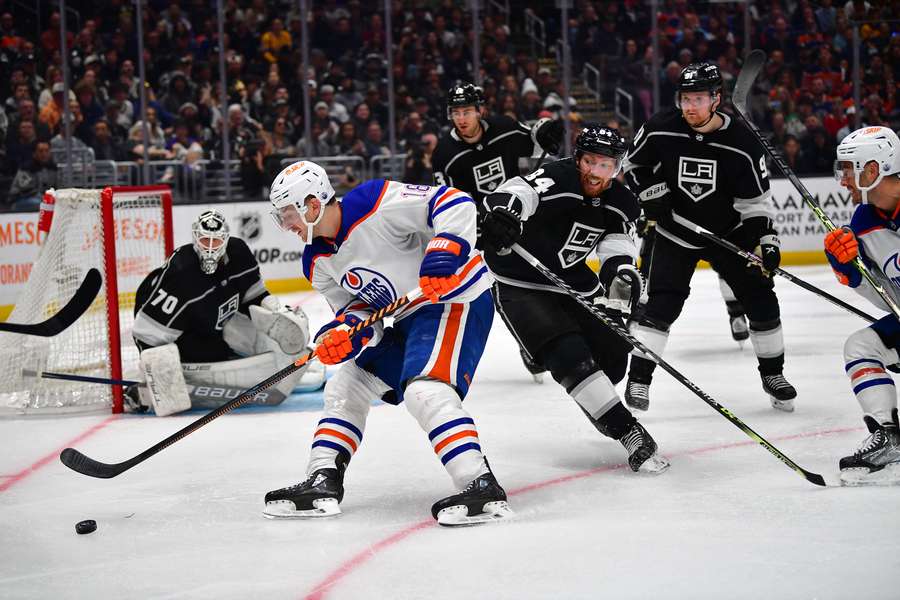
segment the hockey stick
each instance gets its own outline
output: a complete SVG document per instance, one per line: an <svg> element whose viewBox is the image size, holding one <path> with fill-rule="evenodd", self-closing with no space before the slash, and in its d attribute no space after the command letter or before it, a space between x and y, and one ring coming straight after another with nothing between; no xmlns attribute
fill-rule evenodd
<svg viewBox="0 0 900 600"><path fill-rule="evenodd" d="M205 408L213 408L219 406L222 400L234 398L243 393L243 388L213 383L204 384L188 383L187 392L190 399L192 409ZM122 380L72 374L42 371L36 371L24 369L22 372L23 376L37 377L49 379L109 385L131 386L133 385L146 386L146 382L134 380ZM282 392L276 389L257 395L255 404L262 405L275 405L280 404L288 397Z"/></svg>
<svg viewBox="0 0 900 600"><path fill-rule="evenodd" d="M840 307L870 322L875 322L877 319L855 307L780 268L776 268L771 272L782 277L804 289L811 292ZM681 224L701 236L729 250L762 268L764 263L759 256L741 248L729 240L719 237L703 227L685 220Z"/></svg>
<svg viewBox="0 0 900 600"><path fill-rule="evenodd" d="M217 418L251 401L259 393L273 386L303 366L315 356L315 351L309 351L294 362L258 384L248 389L226 404L210 412L151 447L128 460L118 463L105 463L95 460L72 448L65 448L60 455L61 462L71 469L85 475L98 478L112 478L128 470L182 439ZM378 310L365 320L350 329L348 333L352 337L362 330L378 322L421 296L421 290L418 287L385 307Z"/></svg>
<svg viewBox="0 0 900 600"><path fill-rule="evenodd" d="M622 325L592 304L552 271L517 243L512 245L512 250L595 316L615 333L656 362L662 368L747 435L765 448L777 458L811 483L821 486L827 485L822 476L803 469L727 409L715 400L636 338Z"/></svg>
<svg viewBox="0 0 900 600"><path fill-rule="evenodd" d="M805 202L830 233L837 228L823 210L820 205L769 141L762 134L750 118L746 104L747 96L752 85L766 61L766 53L758 49L750 54L745 62L735 85L733 100L737 115L753 133L762 146L767 154L798 191ZM872 275L858 255L853 261L854 266L869 283L882 299L894 315L900 318L900 307L877 280Z"/></svg>
<svg viewBox="0 0 900 600"><path fill-rule="evenodd" d="M93 302L102 284L102 277L97 269L91 268L73 296L61 310L48 319L40 323L32 324L0 323L0 332L6 332L46 337L52 337L62 332L80 318Z"/></svg>

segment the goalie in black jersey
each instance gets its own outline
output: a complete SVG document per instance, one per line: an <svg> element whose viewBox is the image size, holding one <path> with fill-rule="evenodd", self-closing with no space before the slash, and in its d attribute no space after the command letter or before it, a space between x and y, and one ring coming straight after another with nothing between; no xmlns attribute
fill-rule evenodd
<svg viewBox="0 0 900 600"><path fill-rule="evenodd" d="M449 89L447 103L447 116L454 128L439 140L432 157L432 165L435 184L453 186L471 195L479 208L486 195L491 193L509 178L519 174L518 160L523 157L535 157L542 154L556 155L559 151L564 132L563 121L542 118L529 127L506 116L485 116L483 109L484 97L481 88L469 83L462 83ZM522 360L537 382L541 382L544 369L524 348L520 348Z"/></svg>
<svg viewBox="0 0 900 600"><path fill-rule="evenodd" d="M717 66L705 64L691 64L681 71L675 99L677 107L656 114L636 133L625 159L625 180L638 197L648 220L656 222L656 236L648 284L648 300L644 314L632 328L632 333L656 353L662 356L670 327L679 315L690 290L690 281L699 259L708 260L733 291L749 317L750 338L758 360L763 389L770 396L773 407L792 412L796 391L783 376L784 348L779 306L770 272L780 265L780 245L772 220L772 206L766 162L761 146L746 125L717 110L722 102L722 78ZM633 408L648 410L649 388L655 363L635 350L631 362L625 400ZM690 229L695 224L762 256L763 268L748 265L744 259L705 240Z"/></svg>
<svg viewBox="0 0 900 600"><path fill-rule="evenodd" d="M614 385L624 377L631 346L561 289L549 283L537 270L507 248L517 241L580 294L591 298L608 312L626 319L641 293L641 279L635 264L634 224L640 209L632 192L615 179L628 144L616 130L591 124L582 131L575 143L575 157L553 162L526 176L512 178L484 199L481 229L485 259L496 280L495 305L519 343L545 365L601 433L622 443L629 455L629 465L634 471L661 472L670 465L658 452L656 442L621 402ZM587 266L585 260L595 248L602 262L599 277Z"/></svg>
<svg viewBox="0 0 900 600"><path fill-rule="evenodd" d="M233 390L241 391L269 377L304 351L309 340L308 319L301 309L292 310L284 306L265 289L256 260L244 240L230 236L225 218L216 210L207 210L192 225L193 242L177 248L162 266L150 272L136 292L133 337L141 353L140 361L146 384L128 390L127 396L132 409L143 410L151 405L159 416L187 410L193 406L207 408L230 401ZM277 386L277 391L257 400L263 403L277 403L284 399L303 375L302 370ZM314 375L324 381L324 371L320 369Z"/></svg>

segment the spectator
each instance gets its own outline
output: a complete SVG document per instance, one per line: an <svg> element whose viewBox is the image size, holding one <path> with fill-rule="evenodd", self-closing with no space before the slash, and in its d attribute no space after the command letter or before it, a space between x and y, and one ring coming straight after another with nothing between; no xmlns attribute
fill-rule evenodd
<svg viewBox="0 0 900 600"><path fill-rule="evenodd" d="M34 125L35 130L38 139L48 141L51 137L51 133L49 128L37 119L35 105L33 101L26 98L20 102L16 118L11 121L9 130L14 132L18 130L18 125L24 121L31 121Z"/></svg>
<svg viewBox="0 0 900 600"><path fill-rule="evenodd" d="M366 132L364 141L365 147L365 155L370 159L376 156L387 156L391 154L389 149L384 143L384 134L381 126L377 121L373 120L366 126L365 132Z"/></svg>
<svg viewBox="0 0 900 600"><path fill-rule="evenodd" d="M116 161L127 160L128 156L120 141L113 137L109 123L105 118L101 118L94 124L92 140L90 146L93 151L95 160Z"/></svg>
<svg viewBox="0 0 900 600"><path fill-rule="evenodd" d="M171 75L168 82L168 90L160 99L160 103L165 110L170 113L175 114L184 103L193 101L194 95L186 76L182 71L176 70Z"/></svg>
<svg viewBox="0 0 900 600"><path fill-rule="evenodd" d="M83 117L85 123L88 127L92 127L95 122L104 116L104 109L98 101L96 97L95 87L90 83L84 80L75 86L75 94L80 108L80 112Z"/></svg>
<svg viewBox="0 0 900 600"><path fill-rule="evenodd" d="M348 121L339 126L338 134L334 137L332 150L329 154L337 156L347 156L352 155L367 158L364 142L359 137L355 125Z"/></svg>
<svg viewBox="0 0 900 600"><path fill-rule="evenodd" d="M146 110L148 135L147 151L150 160L171 160L174 155L166 149L166 140L164 132L157 122L157 113L155 108L148 106ZM129 145L133 160L143 161L144 154L143 121L137 121L129 131Z"/></svg>
<svg viewBox="0 0 900 600"><path fill-rule="evenodd" d="M52 90L52 99L40 112L38 119L47 126L51 133L56 132L62 118L64 111L63 105L65 93L65 88L62 82L53 83ZM75 99L74 94L70 91L70 99Z"/></svg>
<svg viewBox="0 0 900 600"><path fill-rule="evenodd" d="M330 116L337 122L342 124L348 121L350 117L347 108L342 104L335 100L335 91L333 86L325 84L321 88L319 94L320 101L325 103L328 107Z"/></svg>
<svg viewBox="0 0 900 600"><path fill-rule="evenodd" d="M805 158L802 153L801 146L797 138L792 135L788 135L785 140L783 148L783 155L786 162L796 174L806 173L806 167Z"/></svg>
<svg viewBox="0 0 900 600"><path fill-rule="evenodd" d="M14 209L35 209L39 207L44 193L48 188L55 188L59 186L58 168L53 160L48 142L40 141L35 144L30 161L19 168L14 177L9 193L9 201Z"/></svg>
<svg viewBox="0 0 900 600"><path fill-rule="evenodd" d="M404 168L403 182L431 185L434 183L433 179L432 158L434 150L438 143L438 139L436 135L432 133L426 133L417 141L412 144L407 153Z"/></svg>
<svg viewBox="0 0 900 600"><path fill-rule="evenodd" d="M38 141L34 122L30 120L22 120L17 125L15 135L8 138L6 145L6 159L8 164L7 173L14 173L29 162L34 152L34 149Z"/></svg>
<svg viewBox="0 0 900 600"><path fill-rule="evenodd" d="M279 57L284 53L290 51L292 44L291 34L285 30L283 22L280 18L273 18L268 30L262 35L260 45L261 50L266 61L270 63L274 63L279 61Z"/></svg>

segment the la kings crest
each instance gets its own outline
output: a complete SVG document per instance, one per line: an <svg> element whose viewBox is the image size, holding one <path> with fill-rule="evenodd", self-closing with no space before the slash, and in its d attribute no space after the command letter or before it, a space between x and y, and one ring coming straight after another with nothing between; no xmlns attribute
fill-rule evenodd
<svg viewBox="0 0 900 600"><path fill-rule="evenodd" d="M473 167L473 172L476 186L479 191L484 194L489 194L496 190L498 186L506 180L506 176L502 158L498 156L488 160Z"/></svg>
<svg viewBox="0 0 900 600"><path fill-rule="evenodd" d="M574 222L566 242L558 253L559 260L563 268L569 268L584 260L591 250L597 245L605 230Z"/></svg>
<svg viewBox="0 0 900 600"><path fill-rule="evenodd" d="M678 185L681 190L696 202L697 202L716 192L717 160L709 159L681 156L679 160L678 171Z"/></svg>

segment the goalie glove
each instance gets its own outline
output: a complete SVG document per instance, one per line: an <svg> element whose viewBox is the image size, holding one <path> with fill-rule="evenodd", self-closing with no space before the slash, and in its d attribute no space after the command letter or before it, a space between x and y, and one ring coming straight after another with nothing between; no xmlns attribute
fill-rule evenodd
<svg viewBox="0 0 900 600"><path fill-rule="evenodd" d="M642 278L637 268L631 264L622 264L618 268L604 294L594 299L594 304L601 307L612 316L620 317L625 320L629 319L633 308L640 299L642 291Z"/></svg>

